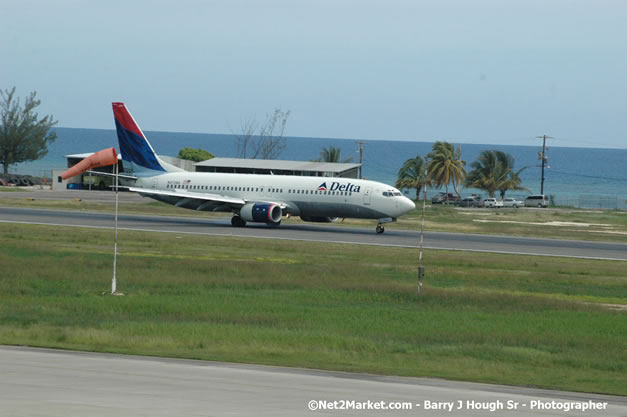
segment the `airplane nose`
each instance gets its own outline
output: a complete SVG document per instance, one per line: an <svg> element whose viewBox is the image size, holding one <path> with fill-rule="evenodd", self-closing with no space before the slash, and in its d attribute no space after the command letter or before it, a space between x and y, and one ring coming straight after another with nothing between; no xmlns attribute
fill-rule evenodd
<svg viewBox="0 0 627 417"><path fill-rule="evenodd" d="M414 202L408 198L407 197L403 197L404 200L403 201L402 207L404 208L404 212L408 212L414 210L415 208L416 207Z"/></svg>

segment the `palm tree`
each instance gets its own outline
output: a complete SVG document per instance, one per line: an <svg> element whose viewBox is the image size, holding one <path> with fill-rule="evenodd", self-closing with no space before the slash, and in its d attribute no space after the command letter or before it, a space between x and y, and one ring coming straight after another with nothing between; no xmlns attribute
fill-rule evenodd
<svg viewBox="0 0 627 417"><path fill-rule="evenodd" d="M457 195L460 196L460 192L459 187L463 182L466 175L465 166L466 162L461 159L461 145L456 152L453 145L447 142L437 141L433 144L432 151L425 157L428 159L427 168L429 180L438 187L445 186L448 197L448 184L452 182Z"/></svg>
<svg viewBox="0 0 627 417"><path fill-rule="evenodd" d="M422 157L418 155L416 158L412 158L405 161L401 168L399 169L397 179L395 183L395 187L401 190L404 189L416 189L416 199L419 199L421 188L430 185L426 176L424 163Z"/></svg>
<svg viewBox="0 0 627 417"><path fill-rule="evenodd" d="M524 169L524 168L516 172L513 171L514 159L511 155L497 150L486 150L481 152L477 160L471 164L472 170L466 179L465 186L485 190L492 199L496 191L500 191L501 198L503 198L507 190L528 190L520 186L521 180L519 175Z"/></svg>
<svg viewBox="0 0 627 417"><path fill-rule="evenodd" d="M341 158L341 149L331 146L327 148L323 148L320 154L318 161L323 162L327 162L336 163L340 162ZM341 162L346 163L352 162L352 157L347 157Z"/></svg>
<svg viewBox="0 0 627 417"><path fill-rule="evenodd" d="M505 180L505 174L502 170L502 167L499 163L496 150L486 150L481 152L477 160L471 163L472 170L469 173L466 179L465 186L475 188L487 191L490 197L493 198L495 192L499 189L499 185Z"/></svg>
<svg viewBox="0 0 627 417"><path fill-rule="evenodd" d="M531 192L530 190L521 186L522 180L520 177L520 173L528 167L524 167L519 170L514 172L514 165L515 161L512 155L497 151L497 158L506 171L508 171L507 175L504 181L500 184L499 188L501 199L504 198L506 191L510 190Z"/></svg>

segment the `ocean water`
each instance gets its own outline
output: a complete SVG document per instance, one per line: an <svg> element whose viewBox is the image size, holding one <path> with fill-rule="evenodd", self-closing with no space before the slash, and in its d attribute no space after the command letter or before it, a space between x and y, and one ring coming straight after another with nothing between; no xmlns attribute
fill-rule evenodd
<svg viewBox="0 0 627 417"><path fill-rule="evenodd" d="M548 147L548 166L545 170L544 194L553 196L558 204L564 204L578 207L627 208L627 149ZM55 128L58 138L49 148L48 154L42 160L13 166L12 173L51 176L51 169L64 169L66 162L63 155L95 151L112 146L118 148L116 130L60 128ZM405 160L420 155L424 157L431 149L433 143L387 140L365 140L362 171L365 178L390 184L394 183L397 172ZM235 136L227 134L205 134L170 132L145 132L158 154L176 156L179 149L184 147L203 148L220 157L236 157ZM541 171L537 153L541 151L541 144L538 139L538 146L520 146L489 144L462 144L462 159L467 162L466 168L470 171L470 163L476 159L482 150L497 149L511 154L515 159L515 169L527 167L522 173L523 186L535 194L540 192ZM310 160L318 158L323 147L333 146L341 148L342 158L350 157L357 163L359 159L357 140L322 138L287 137L287 146L278 159L291 160ZM463 196L475 193L486 194L480 190L462 189ZM507 195L522 198L530 193L524 192L512 192ZM429 190L429 196L440 190Z"/></svg>

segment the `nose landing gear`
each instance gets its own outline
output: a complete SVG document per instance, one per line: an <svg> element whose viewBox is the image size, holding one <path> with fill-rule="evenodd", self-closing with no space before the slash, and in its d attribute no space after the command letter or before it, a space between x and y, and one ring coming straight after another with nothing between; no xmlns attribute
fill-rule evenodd
<svg viewBox="0 0 627 417"><path fill-rule="evenodd" d="M396 218L388 217L390 218L382 218L378 219L378 223L376 228L376 232L377 234L381 234L384 233L385 229L383 226L384 223L396 222Z"/></svg>

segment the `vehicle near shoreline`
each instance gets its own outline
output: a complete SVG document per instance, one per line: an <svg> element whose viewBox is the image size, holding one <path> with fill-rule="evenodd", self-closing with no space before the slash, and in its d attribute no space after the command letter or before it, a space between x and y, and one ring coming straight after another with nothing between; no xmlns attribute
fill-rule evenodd
<svg viewBox="0 0 627 417"><path fill-rule="evenodd" d="M480 197L481 196L472 196L470 197L466 197L462 199L459 203L460 208L461 207L482 207L483 203Z"/></svg>
<svg viewBox="0 0 627 417"><path fill-rule="evenodd" d="M503 207L508 207L517 208L523 206L523 201L517 200L514 198L506 198L504 199L503 200Z"/></svg>
<svg viewBox="0 0 627 417"><path fill-rule="evenodd" d="M548 207L549 203L549 198L545 195L530 195L525 199L524 204L525 207L533 207L544 208Z"/></svg>
<svg viewBox="0 0 627 417"><path fill-rule="evenodd" d="M440 192L432 198L432 204L454 204L456 205L460 203L460 198L456 195L452 193Z"/></svg>
<svg viewBox="0 0 627 417"><path fill-rule="evenodd" d="M504 201L498 200L495 198L488 198L484 200L483 201L483 207L492 208L500 208L504 207L503 202Z"/></svg>

